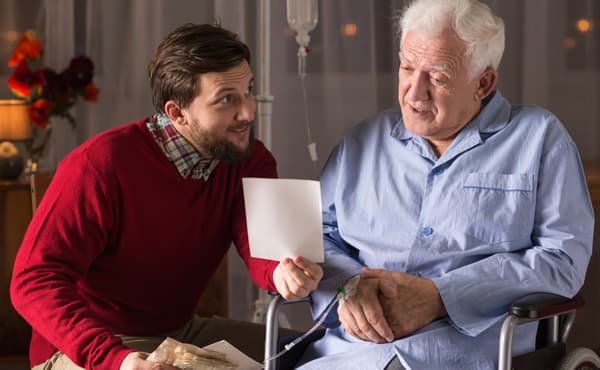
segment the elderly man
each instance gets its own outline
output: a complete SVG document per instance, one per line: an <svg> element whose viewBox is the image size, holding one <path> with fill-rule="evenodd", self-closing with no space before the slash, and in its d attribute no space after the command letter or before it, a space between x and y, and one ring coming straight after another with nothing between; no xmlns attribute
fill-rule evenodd
<svg viewBox="0 0 600 370"><path fill-rule="evenodd" d="M540 107L511 105L495 88L504 47L504 24L487 6L475 0L416 0L407 7L399 19L400 33L399 108L383 112L353 128L334 149L321 176L326 253L325 276L317 290L311 294L314 314L318 315L350 276L362 274L356 295L340 306L324 337L311 345L304 355L302 369L495 369L500 325L511 301L532 292L549 292L572 297L582 286L592 248L593 213L577 148L558 118ZM513 351L518 354L534 348L536 323L518 327Z"/></svg>

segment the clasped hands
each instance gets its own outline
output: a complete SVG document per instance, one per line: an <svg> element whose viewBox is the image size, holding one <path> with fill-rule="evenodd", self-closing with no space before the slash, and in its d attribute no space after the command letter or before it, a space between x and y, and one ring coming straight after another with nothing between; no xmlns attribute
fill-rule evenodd
<svg viewBox="0 0 600 370"><path fill-rule="evenodd" d="M348 299L338 307L338 317L343 327L347 332L360 339L377 343L385 343L410 334L438 318L442 317L447 314L436 286L431 280L400 272L396 272L380 269L371 269L363 268L356 294Z"/></svg>

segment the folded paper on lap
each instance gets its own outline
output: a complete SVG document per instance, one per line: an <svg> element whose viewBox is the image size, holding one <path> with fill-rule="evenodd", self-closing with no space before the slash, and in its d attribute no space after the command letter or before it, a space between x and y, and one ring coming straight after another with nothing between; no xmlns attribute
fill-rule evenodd
<svg viewBox="0 0 600 370"><path fill-rule="evenodd" d="M182 343L172 338L168 337L151 353L147 360L171 365L183 370L258 370L264 368L261 364L251 359L228 342L223 340L202 348L196 346L188 343Z"/></svg>

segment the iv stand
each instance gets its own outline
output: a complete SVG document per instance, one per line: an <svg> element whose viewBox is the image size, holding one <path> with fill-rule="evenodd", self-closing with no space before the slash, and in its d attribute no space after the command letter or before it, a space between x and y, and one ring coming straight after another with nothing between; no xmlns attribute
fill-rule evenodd
<svg viewBox="0 0 600 370"><path fill-rule="evenodd" d="M270 0L259 0L258 20L259 24L258 41L258 49L259 53L258 58L259 63L258 68L258 90L255 98L257 102L258 122L258 137L265 145L267 149L271 150L271 127L272 105L274 98L271 94L270 87L270 61L271 57L270 42L271 35L270 24Z"/></svg>
<svg viewBox="0 0 600 370"><path fill-rule="evenodd" d="M255 98L257 102L258 124L258 138L263 142L267 149L271 150L271 127L272 103L274 99L270 91L270 39L271 35L270 24L271 15L270 6L270 0L259 0L258 5L258 21L259 25L258 40L258 49L259 53L258 58L258 90ZM259 288L258 291L258 298L255 302L255 306L252 321L256 323L265 323L268 305L271 299L267 292Z"/></svg>

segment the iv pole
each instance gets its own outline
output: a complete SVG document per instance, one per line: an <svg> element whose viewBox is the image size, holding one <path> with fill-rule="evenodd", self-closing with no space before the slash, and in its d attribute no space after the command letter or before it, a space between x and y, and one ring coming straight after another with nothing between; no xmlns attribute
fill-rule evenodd
<svg viewBox="0 0 600 370"><path fill-rule="evenodd" d="M259 0L258 5L258 21L259 25L258 40L258 89L256 99L257 103L258 123L258 137L265 145L267 149L271 150L271 127L272 103L274 99L270 91L270 41L271 37L270 20L270 0ZM255 302L255 306L252 321L258 323L265 323L267 310L270 298L267 292L258 288L258 298Z"/></svg>
<svg viewBox="0 0 600 370"><path fill-rule="evenodd" d="M258 114L258 136L268 149L271 150L271 122L273 97L270 90L270 61L271 57L270 42L271 37L270 20L270 0L259 0L259 5L258 20L259 24L258 41L259 60L258 71L258 93L256 97Z"/></svg>
<svg viewBox="0 0 600 370"><path fill-rule="evenodd" d="M270 0L258 0L258 21L259 25L258 38L259 63L258 70L258 93L256 97L258 116L258 136L269 150L271 147L271 125L273 97L270 92L270 60L271 30L270 26L271 16ZM287 0L286 4L288 24L297 32L296 40L299 44L298 55L298 71L302 84L304 96L306 123L309 143L308 147L311 159L315 165L317 160L316 143L312 142L308 120L308 110L304 80L306 76L306 57L310 40L308 33L314 29L317 23L317 0ZM252 321L259 323L265 323L268 306L271 300L267 293L259 288ZM293 14L290 18L290 8Z"/></svg>

